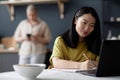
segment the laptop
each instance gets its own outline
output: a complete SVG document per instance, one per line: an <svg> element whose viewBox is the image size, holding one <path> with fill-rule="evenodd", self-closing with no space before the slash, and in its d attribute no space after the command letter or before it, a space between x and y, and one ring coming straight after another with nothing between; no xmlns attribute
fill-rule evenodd
<svg viewBox="0 0 120 80"><path fill-rule="evenodd" d="M100 57L97 69L92 71L93 70L85 72L80 72L83 74L91 76L103 77L108 76L120 76L120 40L104 40L102 43L100 51Z"/></svg>

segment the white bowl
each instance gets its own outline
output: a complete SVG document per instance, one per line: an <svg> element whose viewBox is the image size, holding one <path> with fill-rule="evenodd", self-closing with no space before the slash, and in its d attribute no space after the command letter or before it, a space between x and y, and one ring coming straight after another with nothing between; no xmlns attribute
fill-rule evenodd
<svg viewBox="0 0 120 80"><path fill-rule="evenodd" d="M45 69L46 65L44 64L26 64L22 65L16 64L17 65L13 65L13 67L15 71L16 72L20 75L26 80L35 80L38 75Z"/></svg>

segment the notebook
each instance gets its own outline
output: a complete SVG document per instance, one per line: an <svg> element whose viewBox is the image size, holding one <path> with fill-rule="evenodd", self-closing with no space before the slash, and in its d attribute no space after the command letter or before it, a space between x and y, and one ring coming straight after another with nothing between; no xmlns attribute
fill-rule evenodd
<svg viewBox="0 0 120 80"><path fill-rule="evenodd" d="M96 68L86 70L76 69L63 69L53 68L51 69L60 71L71 72L77 72L75 73L79 72L83 72L96 70Z"/></svg>
<svg viewBox="0 0 120 80"><path fill-rule="evenodd" d="M82 72L80 73L87 75L100 77L111 76L120 76L120 40L104 40L102 43L100 53L100 58L97 69L92 71Z"/></svg>

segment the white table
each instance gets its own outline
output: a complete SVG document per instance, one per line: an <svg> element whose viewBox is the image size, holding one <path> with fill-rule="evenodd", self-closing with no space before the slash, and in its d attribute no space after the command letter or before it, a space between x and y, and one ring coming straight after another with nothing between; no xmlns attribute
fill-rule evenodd
<svg viewBox="0 0 120 80"><path fill-rule="evenodd" d="M79 73L71 72L66 72L54 70L46 70L48 69L45 70L39 75L37 80L120 80L120 76L112 77L96 77L84 75ZM0 73L0 80L22 80L21 76L18 75L20 74L18 74L13 71L11 72L6 72Z"/></svg>

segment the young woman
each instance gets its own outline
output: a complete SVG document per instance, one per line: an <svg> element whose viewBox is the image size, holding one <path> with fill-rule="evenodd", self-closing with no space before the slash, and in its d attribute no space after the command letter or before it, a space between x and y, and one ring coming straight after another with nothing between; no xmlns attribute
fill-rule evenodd
<svg viewBox="0 0 120 80"><path fill-rule="evenodd" d="M58 68L73 68L85 70L86 69L91 69L97 66L98 60L98 56L100 48L101 42L101 35L99 18L95 10L91 7L83 7L77 11L76 12L73 18L72 25L69 30L64 33L56 38L54 45L52 54L50 58L51 67Z"/></svg>
<svg viewBox="0 0 120 80"><path fill-rule="evenodd" d="M38 19L38 12L37 8L33 5L31 5L31 4L27 6L26 13L27 19L21 21L16 29L14 36L16 41L19 43L21 43L20 49L19 52L19 64L29 64L40 63L44 63L45 58L45 54L47 51L46 46L51 40L51 34L49 28L46 23L46 22L41 19Z"/></svg>

